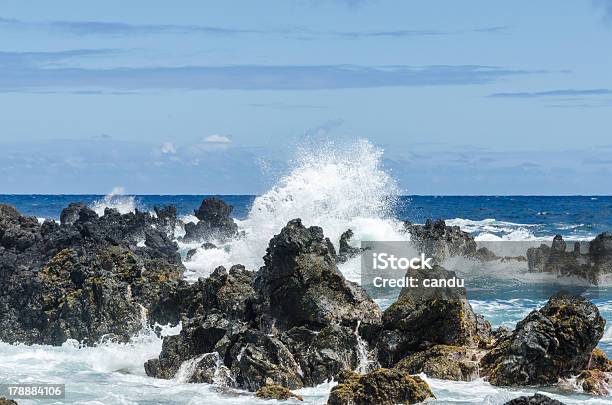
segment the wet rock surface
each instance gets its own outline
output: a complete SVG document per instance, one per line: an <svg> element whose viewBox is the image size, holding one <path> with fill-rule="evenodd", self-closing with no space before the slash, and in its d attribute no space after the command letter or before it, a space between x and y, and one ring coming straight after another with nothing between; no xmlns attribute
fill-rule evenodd
<svg viewBox="0 0 612 405"><path fill-rule="evenodd" d="M18 405L17 402L12 400L1 397L0 398L0 405Z"/></svg>
<svg viewBox="0 0 612 405"><path fill-rule="evenodd" d="M380 405L413 404L422 402L429 398L435 398L427 383L417 376L410 376L407 372L395 369L387 369L381 368L364 375L349 371L342 372L338 378L338 385L332 388L327 404L332 405Z"/></svg>
<svg viewBox="0 0 612 405"><path fill-rule="evenodd" d="M354 235L353 231L350 228L341 235L339 243L338 256L338 262L343 263L354 257L359 255L364 251L360 248L351 246L350 241Z"/></svg>
<svg viewBox="0 0 612 405"><path fill-rule="evenodd" d="M477 317L466 298L465 288L416 288L404 287L401 292L397 301L384 312L382 319L382 327L375 339L379 354L379 359L382 365L390 367L409 354L426 349L434 345L443 345L462 346L475 348L481 344L486 344L490 337L490 324L486 321ZM455 273L435 265L432 270L408 270L405 277L413 277L421 280L428 277L447 280L455 277Z"/></svg>
<svg viewBox="0 0 612 405"><path fill-rule="evenodd" d="M324 237L322 228L314 226L307 228L303 226L300 220L292 220L270 242L264 261L264 266L259 270L254 283L262 298L259 304L262 322L284 329L288 329L295 326L305 326L320 327L334 323L354 327L360 322L366 325L379 323L381 313L377 305L371 300L360 286L345 279L341 272L336 267L333 247L328 239Z"/></svg>
<svg viewBox="0 0 612 405"><path fill-rule="evenodd" d="M605 323L596 306L583 298L564 293L559 293L551 298L543 308L531 312L525 319L518 323L512 334L500 340L497 345L481 359L481 370L491 384L509 386L544 385L557 383L560 377L568 377L587 368L594 348L603 335Z"/></svg>
<svg viewBox="0 0 612 405"><path fill-rule="evenodd" d="M576 385L581 388L584 393L592 394L593 395L606 396L610 394L610 385L612 382L612 374L596 369L594 370L584 370L577 376Z"/></svg>
<svg viewBox="0 0 612 405"><path fill-rule="evenodd" d="M447 380L460 381L471 381L479 377L479 361L484 353L482 350L455 346L436 345L423 351L408 355L395 365L395 368L405 371L411 375L424 373L429 377Z"/></svg>
<svg viewBox="0 0 612 405"><path fill-rule="evenodd" d="M290 399L294 399L299 401L303 401L302 397L292 392L286 388L279 385L269 385L263 387L258 390L255 395L257 398L269 400L273 399L283 401Z"/></svg>
<svg viewBox="0 0 612 405"><path fill-rule="evenodd" d="M541 394L536 394L532 396L525 396L519 397L505 403L504 405L565 405L561 402L553 399Z"/></svg>
<svg viewBox="0 0 612 405"><path fill-rule="evenodd" d="M345 369L356 369L369 349L359 333L360 328L379 326L381 313L378 307L359 286L346 280L336 267L335 251L319 227L304 228L300 220L292 220L270 242L263 266L256 274L240 266L233 266L229 272L222 267L215 270L210 277L193 285L188 294L193 305L185 307L190 315L179 335L165 338L160 356L147 362L145 368L148 375L164 378L173 378L185 363L206 353L216 353L222 361L221 365L231 372L230 385L252 391L274 384L293 389L315 385L329 380ZM194 374L210 375L210 364L196 365Z"/></svg>

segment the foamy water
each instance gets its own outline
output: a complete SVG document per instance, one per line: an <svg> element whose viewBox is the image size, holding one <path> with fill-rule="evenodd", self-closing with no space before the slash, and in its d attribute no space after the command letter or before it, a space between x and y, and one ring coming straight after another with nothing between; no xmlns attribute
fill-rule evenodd
<svg viewBox="0 0 612 405"><path fill-rule="evenodd" d="M126 190L121 187L116 187L113 191L100 200L94 202L90 208L95 211L98 216L103 216L106 208L110 208L118 210L122 214L126 214L132 212L137 208L134 196L124 195Z"/></svg>
<svg viewBox="0 0 612 405"><path fill-rule="evenodd" d="M289 173L281 178L275 187L255 199L246 219L237 222L240 230L246 236L223 245L219 252L201 249L187 265L190 279L208 275L219 264L243 264L251 269L258 269L263 263L262 259L270 239L276 234L292 219L301 218L305 226L317 225L323 228L325 234L337 246L342 233L351 228L355 234L350 243L359 247L361 240L408 240L407 236L401 232L401 223L392 217L393 207L398 190L394 180L382 169L380 160L382 152L365 140L352 145L337 147L331 144L309 151L303 151L297 156Z"/></svg>

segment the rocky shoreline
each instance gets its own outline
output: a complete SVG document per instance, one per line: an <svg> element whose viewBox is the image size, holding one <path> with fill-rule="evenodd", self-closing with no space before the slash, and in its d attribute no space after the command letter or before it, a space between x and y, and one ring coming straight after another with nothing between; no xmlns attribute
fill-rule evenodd
<svg viewBox="0 0 612 405"><path fill-rule="evenodd" d="M328 404L375 404L418 403L435 395L419 375L466 382L481 377L493 385L518 387L560 385L575 377L578 390L595 395L608 395L612 364L597 347L606 325L596 306L583 298L561 292L551 297L544 307L533 311L513 330L491 330L491 325L471 308L464 289L431 289L427 291L404 288L395 302L383 312L359 285L344 278L337 265L362 252L350 245L351 231L344 232L336 248L319 226L304 227L300 219L291 220L269 242L261 269L248 269L243 266L219 267L208 277L190 285L181 278L185 270L175 238L176 224L184 226L186 241L207 242L240 237L229 206L220 199L206 199L195 213L199 223L179 224L174 206L157 207L153 214L137 211L126 215L109 208L100 216L83 204L73 203L62 212L60 223L23 216L11 206L0 206L0 340L10 343L60 345L70 338L89 346L104 339L127 341L146 324L182 324L179 335L164 337L161 354L143 364L148 376L170 380L188 367L188 382L214 384L255 392L259 398L300 399L289 390L311 387L332 380L338 382L330 394ZM525 252L530 270L580 276L594 283L600 275L612 272L612 235L604 232L588 245L588 253L567 252L562 238L556 237L551 248L539 247ZM472 236L441 221L429 221L424 225L404 224L414 244L438 263L429 273L444 279L455 275L439 265L449 256L462 256L481 261L501 260L492 251L478 247ZM519 398L509 403L558 404L540 395L535 400ZM407 276L422 276L418 270L409 270Z"/></svg>

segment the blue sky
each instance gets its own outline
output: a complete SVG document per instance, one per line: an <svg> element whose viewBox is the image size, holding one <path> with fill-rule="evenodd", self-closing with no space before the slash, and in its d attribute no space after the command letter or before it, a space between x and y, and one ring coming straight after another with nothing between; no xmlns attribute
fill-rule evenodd
<svg viewBox="0 0 612 405"><path fill-rule="evenodd" d="M386 1L380 0L182 1L180 5L158 1L31 1L3 1L0 10L0 193L105 193L120 185L131 193L196 193L247 194L263 192L283 170L286 162L303 139L330 139L341 143L364 137L385 150L384 162L407 194L610 194L612 167L612 0L491 2L487 1Z"/></svg>

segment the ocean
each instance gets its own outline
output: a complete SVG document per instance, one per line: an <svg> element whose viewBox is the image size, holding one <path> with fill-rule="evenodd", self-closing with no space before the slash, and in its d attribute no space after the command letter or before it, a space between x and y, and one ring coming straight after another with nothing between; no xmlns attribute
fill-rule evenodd
<svg viewBox="0 0 612 405"><path fill-rule="evenodd" d="M391 176L379 166L379 154L364 144L357 152L341 155L321 155L300 161L269 190L258 196L218 196L235 207L233 215L245 236L210 250L199 250L187 265L185 277L190 282L206 276L217 266L241 263L251 269L259 268L269 240L288 220L299 217L307 225L320 225L331 241L337 241L341 233L351 227L355 235L353 242L405 240L406 236L400 230L402 220L422 223L428 218L440 218L469 232L480 242L498 242L502 244L550 242L556 233L573 240L590 240L599 233L612 230L612 196L401 196ZM66 383L67 399L55 403L82 404L251 404L260 402L250 393L202 384L187 384L185 376L179 375L173 380L159 380L145 376L143 363L160 354L162 339L143 325L143 330L128 343L102 342L94 347L80 347L79 342L69 341L61 347L10 345L0 342L0 382ZM504 325L512 327L532 310L544 305L550 292L549 286L556 281L529 273L525 263L508 263L488 268L477 268L471 263L454 261L452 265L461 269L472 307L491 322L494 328ZM184 221L194 220L193 211L207 195L110 195L0 195L0 203L12 204L22 213L44 219L58 220L62 208L75 201L84 202L101 214L107 206L125 213L135 210L150 210L157 205L174 204ZM612 399L561 391L553 387L513 389L494 387L480 379L470 382L455 382L432 379L424 375L436 396L435 404L501 404L515 397L539 391L569 404L612 404ZM608 323L600 347L612 357L612 288L606 283L596 287L583 287L581 292L595 303ZM325 404L332 382L315 387L297 390L307 404ZM354 258L338 267L347 278L359 282L360 261ZM179 333L180 326L162 326L164 335ZM199 245L180 242L182 254ZM377 300L383 308L390 304L390 300ZM577 280L566 280L570 289ZM34 404L34 401L20 400L20 404Z"/></svg>

